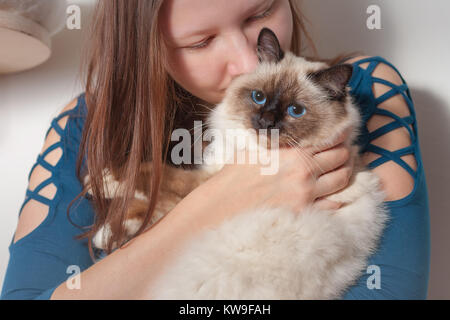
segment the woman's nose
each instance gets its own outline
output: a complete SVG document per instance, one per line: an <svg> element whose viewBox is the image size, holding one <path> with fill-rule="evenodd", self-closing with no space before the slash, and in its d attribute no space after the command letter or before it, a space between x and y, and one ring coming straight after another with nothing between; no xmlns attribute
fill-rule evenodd
<svg viewBox="0 0 450 320"><path fill-rule="evenodd" d="M230 42L231 44L228 51L228 71L232 78L254 71L258 63L258 60L256 52L256 43L254 46L244 34L240 33L230 38Z"/></svg>

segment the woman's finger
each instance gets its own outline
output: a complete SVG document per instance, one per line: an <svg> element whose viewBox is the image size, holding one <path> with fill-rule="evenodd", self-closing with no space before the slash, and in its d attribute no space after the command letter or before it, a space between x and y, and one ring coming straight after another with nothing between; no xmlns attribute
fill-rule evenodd
<svg viewBox="0 0 450 320"><path fill-rule="evenodd" d="M319 199L314 202L314 206L320 209L325 210L336 210L340 208L343 204L341 202L337 202L326 199Z"/></svg>
<svg viewBox="0 0 450 320"><path fill-rule="evenodd" d="M313 162L318 170L316 170L317 176L319 176L336 169L343 165L349 160L351 152L349 148L342 144L331 149L315 154L312 158Z"/></svg>
<svg viewBox="0 0 450 320"><path fill-rule="evenodd" d="M353 161L351 158L349 161L339 168L335 170L320 176L317 180L316 185L316 193L315 191L316 198L318 198L329 195L341 190L347 186L350 180L351 176L353 172Z"/></svg>

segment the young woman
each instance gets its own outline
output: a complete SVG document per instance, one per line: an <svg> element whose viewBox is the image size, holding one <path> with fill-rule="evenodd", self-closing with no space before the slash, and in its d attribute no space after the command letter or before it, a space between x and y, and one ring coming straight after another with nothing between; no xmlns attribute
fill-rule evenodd
<svg viewBox="0 0 450 320"><path fill-rule="evenodd" d="M283 48L301 56L300 48L313 45L306 33L300 8L296 0L109 0L99 2L93 21L92 42L89 53L86 91L66 107L49 128L43 149L30 173L27 196L21 209L18 226L10 247L10 259L2 293L3 299L130 299L151 298L145 293L174 255L176 249L205 226L216 224L246 208L265 205L289 204L298 211L313 201L324 208L336 208L340 205L323 198L347 186L352 169L348 149L340 143L346 137L341 137L332 148L311 154L326 173L310 172L306 163L293 150L281 150L280 155L281 172L271 176L260 175L258 165L229 165L186 197L162 220L147 231L142 231L125 246L94 263L87 243L106 220L113 225L114 240L122 240L121 218L134 195L140 162L152 159L154 166L147 222L154 207L172 129L202 114L198 106L219 103L227 87L235 77L253 70L257 66L256 41L260 30L266 26L275 32ZM354 73L349 84L366 122L361 140L365 163L380 176L392 220L385 231L379 248L369 262L368 271L342 298L353 299L426 298L429 264L429 217L426 184L419 147L416 118L408 89L395 67L381 57L355 57L345 61L354 65ZM102 198L102 168L112 168L126 178L128 196L111 200ZM82 192L81 173L86 167L93 181L93 199L87 199ZM85 234L78 238L81 232L76 225L85 227ZM67 280L78 269L80 277Z"/></svg>

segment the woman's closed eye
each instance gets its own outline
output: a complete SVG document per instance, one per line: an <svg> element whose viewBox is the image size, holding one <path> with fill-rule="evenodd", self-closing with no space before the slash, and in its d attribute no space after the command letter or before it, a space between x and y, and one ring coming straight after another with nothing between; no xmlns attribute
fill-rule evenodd
<svg viewBox="0 0 450 320"><path fill-rule="evenodd" d="M214 38L216 36L211 36L198 43L191 46L184 47L185 49L194 50L198 50L204 48L206 48ZM251 17L246 20L247 23L249 23L263 19L270 16L272 12L272 9L273 5L268 9L266 10L261 14L254 16Z"/></svg>
<svg viewBox="0 0 450 320"><path fill-rule="evenodd" d="M214 37L212 36L210 37L209 37L205 40L197 44L190 46L184 48L189 49L190 49L194 50L203 48L208 46L210 42Z"/></svg>
<svg viewBox="0 0 450 320"><path fill-rule="evenodd" d="M247 22L250 22L258 20L263 19L271 15L272 11L272 9L273 5L270 7L261 14L251 17L247 19Z"/></svg>

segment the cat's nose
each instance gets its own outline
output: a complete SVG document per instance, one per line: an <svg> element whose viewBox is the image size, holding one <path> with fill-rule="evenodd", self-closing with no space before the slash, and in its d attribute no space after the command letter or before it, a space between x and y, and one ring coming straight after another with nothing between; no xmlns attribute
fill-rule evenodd
<svg viewBox="0 0 450 320"><path fill-rule="evenodd" d="M275 118L274 114L269 112L266 112L264 113L258 117L257 121L256 126L258 129L268 129L274 127L275 122Z"/></svg>

